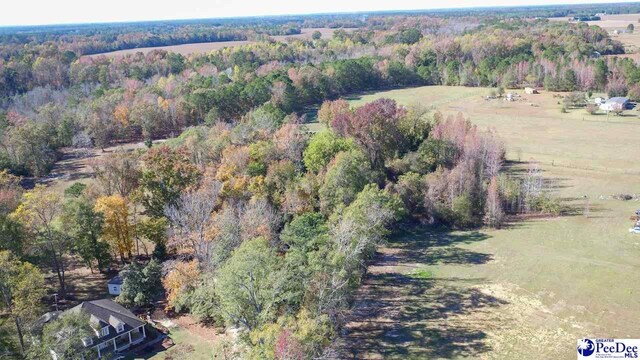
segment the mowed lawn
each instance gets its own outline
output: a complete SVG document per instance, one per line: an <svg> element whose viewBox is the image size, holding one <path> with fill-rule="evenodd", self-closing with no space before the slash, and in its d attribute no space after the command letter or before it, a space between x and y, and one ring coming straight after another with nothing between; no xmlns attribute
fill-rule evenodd
<svg viewBox="0 0 640 360"><path fill-rule="evenodd" d="M481 128L492 127L506 141L509 160L524 162L532 158L538 161L556 196L563 198L574 214L557 218L520 221L500 230L444 232L427 228L397 235L377 256L359 293L347 334L342 340L349 358L425 358L574 359L577 339L583 337L637 338L640 334L640 325L636 320L640 314L640 236L627 232L633 223L628 219L640 205L637 199L628 201L616 200L614 194L640 194L640 140L640 119L636 110L627 111L624 117L589 115L582 109L561 113L557 98L550 93L524 95L521 101L483 100L489 89L435 86L389 91L361 96L351 100L355 106L382 97L392 98L403 104L422 104L451 116L461 112Z"/></svg>
<svg viewBox="0 0 640 360"><path fill-rule="evenodd" d="M170 336L176 345L163 352L157 354L153 356L149 357L149 359L158 360L170 359L177 360L209 360L214 358L214 346L212 342L201 337L200 336L180 327L175 327L170 329Z"/></svg>

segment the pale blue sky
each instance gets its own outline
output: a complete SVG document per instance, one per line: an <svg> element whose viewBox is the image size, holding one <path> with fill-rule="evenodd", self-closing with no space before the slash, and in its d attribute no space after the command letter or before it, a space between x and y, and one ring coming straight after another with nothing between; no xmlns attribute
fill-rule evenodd
<svg viewBox="0 0 640 360"><path fill-rule="evenodd" d="M505 6L555 4L575 4L589 2L621 2L621 0L601 0L597 1L581 0L492 0L485 1L471 0L450 0L446 1L420 0L3 0L0 6L0 26L18 25L127 21L202 18L271 15L390 10L427 9L482 6Z"/></svg>

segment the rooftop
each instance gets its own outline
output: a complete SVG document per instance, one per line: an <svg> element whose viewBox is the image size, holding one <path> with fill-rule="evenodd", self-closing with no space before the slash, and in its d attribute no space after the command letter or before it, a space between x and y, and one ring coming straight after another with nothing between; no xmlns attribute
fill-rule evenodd
<svg viewBox="0 0 640 360"><path fill-rule="evenodd" d="M623 104L629 101L629 99L624 97L612 97L605 102L610 103L614 103Z"/></svg>
<svg viewBox="0 0 640 360"><path fill-rule="evenodd" d="M121 285L123 284L123 280L122 277L118 276L116 276L109 280L108 285Z"/></svg>
<svg viewBox="0 0 640 360"><path fill-rule="evenodd" d="M118 335L116 328L119 324L123 324L124 333L144 325L146 323L131 312L122 306L109 299L99 299L101 300L87 301L82 303L66 311L67 312L77 312L81 311L90 315L92 322L100 328L109 326L109 335L106 337L101 337L99 341L103 341Z"/></svg>

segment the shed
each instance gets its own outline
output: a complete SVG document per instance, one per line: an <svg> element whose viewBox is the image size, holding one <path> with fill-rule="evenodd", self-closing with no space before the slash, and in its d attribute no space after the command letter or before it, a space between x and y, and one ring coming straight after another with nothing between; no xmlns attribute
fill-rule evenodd
<svg viewBox="0 0 640 360"><path fill-rule="evenodd" d="M538 94L539 92L538 93L537 89L529 87L525 87L524 91L525 91L526 94Z"/></svg>
<svg viewBox="0 0 640 360"><path fill-rule="evenodd" d="M108 281L108 290L110 295L116 295L116 296L121 294L122 284L123 284L123 280L121 276L115 276L115 277Z"/></svg>

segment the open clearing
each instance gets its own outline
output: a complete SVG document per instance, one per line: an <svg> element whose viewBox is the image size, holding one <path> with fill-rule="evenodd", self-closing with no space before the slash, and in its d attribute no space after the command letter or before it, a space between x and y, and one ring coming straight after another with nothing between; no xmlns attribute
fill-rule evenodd
<svg viewBox="0 0 640 360"><path fill-rule="evenodd" d="M609 30L619 30L626 29L627 25L631 23L635 26L638 25L638 19L640 19L640 14L614 14L610 15L604 15L600 16L602 20L594 21L588 21L587 23L590 25L596 25L604 29ZM572 18L566 17L559 18L550 18L551 21L568 21Z"/></svg>
<svg viewBox="0 0 640 360"><path fill-rule="evenodd" d="M140 52L146 55L149 52L160 49L180 54L186 56L193 54L205 53L227 47L232 47L246 45L256 43L256 41L225 41L219 42L194 43L177 45L154 47L149 47L121 50L98 54L84 55L88 57L97 57L101 56L114 57L119 57ZM284 36L271 36L275 41L286 42L288 38L297 39L311 39L313 32L320 31L322 35L322 39L330 39L333 35L335 29L327 28L302 28L300 34ZM343 30L349 31L348 28Z"/></svg>
<svg viewBox="0 0 640 360"><path fill-rule="evenodd" d="M599 21L588 21L588 25L596 25L608 31L611 38L619 41L624 45L626 53L633 54L637 53L640 48L640 23L638 22L640 18L640 14L618 14L614 15L603 15ZM615 30L624 31L630 23L639 29L631 33L622 32L618 34L614 33ZM550 18L551 21L565 22L570 20L567 16L562 18ZM630 57L637 61L640 59L636 56L627 56L623 55L620 57ZM611 55L614 56L621 56L619 55Z"/></svg>
<svg viewBox="0 0 640 360"><path fill-rule="evenodd" d="M214 358L215 352L215 348L214 344L219 340L220 336L214 328L206 327L198 323L189 316L182 316L165 322L168 326L170 339L176 344L167 350L145 356L144 359L161 360L209 360Z"/></svg>
<svg viewBox="0 0 640 360"><path fill-rule="evenodd" d="M482 128L493 127L507 143L509 161L523 162L533 158L539 162L554 191L573 211L573 215L550 219L535 219L516 222L504 229L492 230L444 232L426 228L399 234L379 251L357 296L346 333L339 342L344 358L373 359L407 359L472 357L485 359L575 359L575 341L582 337L637 338L640 333L640 325L634 320L640 312L640 257L640 235L628 234L629 217L640 205L637 197L630 201L615 200L611 195L623 193L636 195L640 193L640 167L638 163L640 120L635 110L626 111L626 116L589 115L582 109L562 114L556 97L547 92L514 102L482 99L489 89L435 86L380 92L350 99L356 105L385 96L404 104L431 104L446 115L461 112Z"/></svg>
<svg viewBox="0 0 640 360"><path fill-rule="evenodd" d="M97 160L106 155L116 152L130 152L145 148L144 142L134 142L130 143L117 144L103 149L76 150L71 148L62 149L62 156L60 160L56 162L48 175L43 177L37 178L31 177L23 179L23 186L30 188L36 183L45 185L61 193L68 187L77 182L88 184L93 181L94 173L90 163ZM153 140L154 146L167 140L166 139Z"/></svg>

